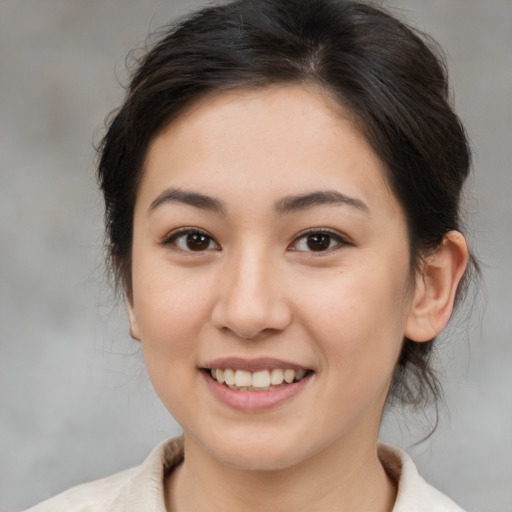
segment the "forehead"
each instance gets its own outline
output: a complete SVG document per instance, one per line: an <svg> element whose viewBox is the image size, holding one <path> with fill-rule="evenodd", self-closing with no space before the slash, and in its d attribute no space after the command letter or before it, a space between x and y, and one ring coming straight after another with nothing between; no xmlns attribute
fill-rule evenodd
<svg viewBox="0 0 512 512"><path fill-rule="evenodd" d="M140 200L151 201L167 187L183 187L214 195L236 190L246 198L266 198L274 200L278 196L303 193L316 189L335 189L345 194L359 197L366 202L396 202L387 184L385 168L347 112L319 89L299 86L275 86L258 89L238 89L201 99L164 129L151 143L146 157L145 172L138 195Z"/></svg>

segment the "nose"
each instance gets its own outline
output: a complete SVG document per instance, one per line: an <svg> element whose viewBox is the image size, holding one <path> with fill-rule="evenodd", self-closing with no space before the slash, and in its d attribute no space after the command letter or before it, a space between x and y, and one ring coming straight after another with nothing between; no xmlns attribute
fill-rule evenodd
<svg viewBox="0 0 512 512"><path fill-rule="evenodd" d="M215 327L224 331L229 332L242 339L253 340L260 339L284 330L291 323L292 313L286 298L286 288L276 264L263 254L258 254L253 251L245 251L245 253L234 259L227 264L219 283L218 298L212 310L212 321Z"/></svg>

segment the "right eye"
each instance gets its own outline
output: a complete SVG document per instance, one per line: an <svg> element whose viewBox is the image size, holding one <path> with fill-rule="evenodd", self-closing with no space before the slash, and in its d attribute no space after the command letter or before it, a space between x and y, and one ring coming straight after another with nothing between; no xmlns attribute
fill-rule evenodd
<svg viewBox="0 0 512 512"><path fill-rule="evenodd" d="M202 252L214 250L220 250L219 244L207 233L201 230L195 229L188 229L184 230L180 230L173 233L164 240L163 245L168 246L173 246L180 250L188 252Z"/></svg>

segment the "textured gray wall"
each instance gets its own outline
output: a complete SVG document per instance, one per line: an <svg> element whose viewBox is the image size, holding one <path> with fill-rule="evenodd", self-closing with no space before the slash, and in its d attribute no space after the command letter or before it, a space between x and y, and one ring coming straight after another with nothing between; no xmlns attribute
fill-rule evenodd
<svg viewBox="0 0 512 512"><path fill-rule="evenodd" d="M0 0L0 239L0 511L16 511L80 482L105 475L139 462L157 442L179 430L152 392L137 345L128 338L125 315L114 307L102 270L101 203L94 184L93 133L100 134L105 113L118 104L123 92L115 76L124 81L124 58L128 50L141 43L149 30L198 3L149 0ZM447 52L459 110L474 144L476 176L468 204L472 237L485 267L487 310L482 315L478 306L473 313L473 328L466 328L462 319L452 329L441 350L449 414L431 440L411 450L425 476L471 511L499 512L512 511L512 273L509 266L512 259L512 6L511 0L397 0L385 4L401 8L406 18L438 39ZM405 422L398 412L388 419L383 436L405 446L422 436L422 417Z"/></svg>

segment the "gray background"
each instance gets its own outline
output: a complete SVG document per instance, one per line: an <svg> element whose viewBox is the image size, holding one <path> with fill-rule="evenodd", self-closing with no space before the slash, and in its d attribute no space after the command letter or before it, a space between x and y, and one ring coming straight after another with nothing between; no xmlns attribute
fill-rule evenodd
<svg viewBox="0 0 512 512"><path fill-rule="evenodd" d="M102 269L102 204L95 187L93 140L99 140L105 114L119 103L123 93L119 81L126 82L123 59L129 50L142 44L148 32L177 14L185 13L198 2L166 2L154 0L0 0L0 236L0 511L16 511L84 480L97 478L138 463L157 442L180 431L154 395L144 369L138 345L129 339L126 319L121 308L116 308ZM469 328L461 314L442 344L442 364L449 414L444 414L437 434L411 451L425 477L471 511L499 512L512 511L512 272L509 267L512 261L512 2L508 0L406 0L388 2L416 26L431 33L446 50L454 86L456 104L473 141L476 174L467 204L471 239L484 263L485 286L472 312ZM396 412L385 419L384 438L406 447L428 431L426 418Z"/></svg>

